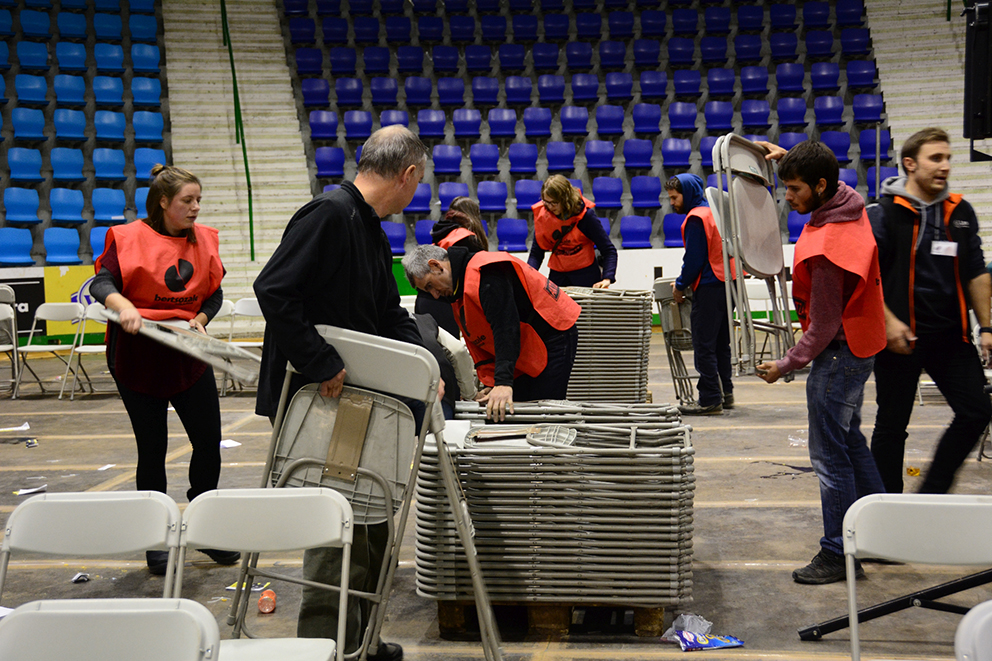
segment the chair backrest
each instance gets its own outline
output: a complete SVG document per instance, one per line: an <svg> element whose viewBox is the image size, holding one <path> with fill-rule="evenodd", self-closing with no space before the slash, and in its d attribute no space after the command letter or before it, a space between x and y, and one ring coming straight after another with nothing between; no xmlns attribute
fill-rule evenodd
<svg viewBox="0 0 992 661"><path fill-rule="evenodd" d="M247 298L243 298L234 303L233 312L235 315L242 316L261 317L263 314L256 298L249 297Z"/></svg>
<svg viewBox="0 0 992 661"><path fill-rule="evenodd" d="M106 237L109 227L95 226L90 231L90 244L94 261L103 254L105 247Z"/></svg>
<svg viewBox="0 0 992 661"><path fill-rule="evenodd" d="M992 661L992 601L985 601L971 608L958 624L954 644L956 661Z"/></svg>
<svg viewBox="0 0 992 661"><path fill-rule="evenodd" d="M30 229L9 227L0 227L0 264L15 265L33 265L34 261L30 255L34 243Z"/></svg>
<svg viewBox="0 0 992 661"><path fill-rule="evenodd" d="M25 223L41 223L38 213L40 202L38 191L34 189L11 187L7 187L4 191L4 204L6 211L6 218L8 222Z"/></svg>
<svg viewBox="0 0 992 661"><path fill-rule="evenodd" d="M52 220L57 222L76 223L80 223L84 222L82 215L84 204L82 191L62 188L52 188L50 194L50 203L52 211Z"/></svg>
<svg viewBox="0 0 992 661"><path fill-rule="evenodd" d="M8 657L49 661L72 659L102 659L106 661L205 661L218 658L220 646L220 636L215 616L203 605L193 601L180 599L67 599L30 602L17 608L0 622L0 646Z"/></svg>
<svg viewBox="0 0 992 661"><path fill-rule="evenodd" d="M519 218L502 218L498 220L496 229L498 244L498 250L515 252L516 251L521 252L527 250L526 241L529 232L527 220Z"/></svg>
<svg viewBox="0 0 992 661"><path fill-rule="evenodd" d="M621 242L623 248L650 248L651 219L646 216L626 216L621 218L620 227Z"/></svg>
<svg viewBox="0 0 992 661"><path fill-rule="evenodd" d="M66 265L81 264L81 260L78 256L80 245L79 233L76 229L56 227L49 227L44 230L43 242L46 250L46 263L50 265Z"/></svg>

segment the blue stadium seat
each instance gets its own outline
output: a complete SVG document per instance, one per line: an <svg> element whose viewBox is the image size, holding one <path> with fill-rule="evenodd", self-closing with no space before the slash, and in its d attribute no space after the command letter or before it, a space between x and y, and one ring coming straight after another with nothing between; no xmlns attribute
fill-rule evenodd
<svg viewBox="0 0 992 661"><path fill-rule="evenodd" d="M135 189L135 209L138 209L138 217L144 217L147 212L146 206L147 198L150 189L146 186L140 186Z"/></svg>
<svg viewBox="0 0 992 661"><path fill-rule="evenodd" d="M109 228L105 227L96 226L91 228L89 235L90 244L94 261L100 256L102 255L105 249L106 235Z"/></svg>
<svg viewBox="0 0 992 661"><path fill-rule="evenodd" d="M664 236L664 247L684 247L681 232L681 228L687 214L669 213L663 217L662 225L662 229Z"/></svg>
<svg viewBox="0 0 992 661"><path fill-rule="evenodd" d="M531 102L532 89L533 85L531 78L520 76L507 76L505 79L505 87L506 103L509 105L529 105Z"/></svg>
<svg viewBox="0 0 992 661"><path fill-rule="evenodd" d="M623 191L623 184L620 178L606 177L595 177L592 182L592 191L597 209L618 209L622 208L621 198Z"/></svg>
<svg viewBox="0 0 992 661"><path fill-rule="evenodd" d="M641 99L663 99L667 97L667 74L663 71L642 71L640 77Z"/></svg>
<svg viewBox="0 0 992 661"><path fill-rule="evenodd" d="M498 56L501 71L522 71L524 68L524 62L526 55L526 50L522 44L501 44L498 49ZM490 64L487 60L485 69L490 69ZM466 50L466 58L468 53L469 46Z"/></svg>
<svg viewBox="0 0 992 661"><path fill-rule="evenodd" d="M158 28L156 18L153 16L131 14L128 23L131 40L139 42L155 43L157 40L157 34Z"/></svg>
<svg viewBox="0 0 992 661"><path fill-rule="evenodd" d="M805 99L797 98L784 97L779 99L776 106L778 117L778 123L780 127L791 126L806 126L807 120L805 119L807 108Z"/></svg>
<svg viewBox="0 0 992 661"><path fill-rule="evenodd" d="M798 56L798 36L793 32L786 32L782 33L772 33L769 38L769 42L771 53L772 60L784 60L794 62Z"/></svg>
<svg viewBox="0 0 992 661"><path fill-rule="evenodd" d="M741 102L741 111L742 125L744 129L756 129L767 130L770 126L769 118L770 112L770 107L768 101L764 99L746 99Z"/></svg>
<svg viewBox="0 0 992 661"><path fill-rule="evenodd" d="M626 65L626 44L618 41L602 41L599 45L600 71L611 69L623 69Z"/></svg>
<svg viewBox="0 0 992 661"><path fill-rule="evenodd" d="M122 79L116 77L104 76L95 76L93 80L92 87L96 105L121 108L124 104L123 95L124 88Z"/></svg>
<svg viewBox="0 0 992 661"><path fill-rule="evenodd" d="M35 42L21 41L16 45L16 50L21 71L49 71L48 58L48 49L47 44Z"/></svg>
<svg viewBox="0 0 992 661"><path fill-rule="evenodd" d="M380 12L384 15L389 15L402 14L404 9L404 0L380 0Z"/></svg>
<svg viewBox="0 0 992 661"><path fill-rule="evenodd" d="M94 32L97 40L102 41L121 41L123 27L121 15L114 14L94 13L93 20Z"/></svg>
<svg viewBox="0 0 992 661"><path fill-rule="evenodd" d="M760 35L748 34L739 34L734 38L735 58L738 64L749 62L759 62L761 58L762 41Z"/></svg>
<svg viewBox="0 0 992 661"><path fill-rule="evenodd" d="M420 16L418 19L418 35L421 43L428 42L439 42L443 41L444 22L440 17L431 15L432 16Z"/></svg>
<svg viewBox="0 0 992 661"><path fill-rule="evenodd" d="M438 101L440 105L445 106L455 105L460 106L464 105L465 101L464 97L465 91L464 81L462 78L453 77L449 78L437 78Z"/></svg>
<svg viewBox="0 0 992 661"><path fill-rule="evenodd" d="M562 106L560 113L560 118L563 135L586 135L588 131L589 112L587 108L574 106Z"/></svg>
<svg viewBox="0 0 992 661"><path fill-rule="evenodd" d="M136 172L135 176L138 181L147 181L150 177L151 169L157 164L167 165L167 163L164 150L159 149L139 147L134 150L134 164Z"/></svg>
<svg viewBox="0 0 992 661"><path fill-rule="evenodd" d="M787 226L789 233L789 239L790 243L796 243L804 227L810 218L810 214L801 214L797 211L791 210L787 217Z"/></svg>
<svg viewBox="0 0 992 661"><path fill-rule="evenodd" d="M532 45L531 48L533 67L536 71L556 71L558 68L558 63L560 50L558 44L540 42Z"/></svg>
<svg viewBox="0 0 992 661"><path fill-rule="evenodd" d="M674 35L680 35L695 36L698 31L698 23L699 17L698 13L695 9L681 8L677 8L672 10L672 25Z"/></svg>
<svg viewBox="0 0 992 661"><path fill-rule="evenodd" d="M337 44L346 45L349 40L348 34L349 30L348 21L344 18L332 16L323 18L321 23L321 27L324 45Z"/></svg>
<svg viewBox="0 0 992 661"><path fill-rule="evenodd" d="M699 149L702 161L701 162L704 168L713 168L713 161L712 150L718 139L716 136L704 136L700 141L700 145Z"/></svg>
<svg viewBox="0 0 992 661"><path fill-rule="evenodd" d="M57 141L83 141L87 139L85 134L86 120L84 112L80 110L73 110L62 108L57 108L54 112L53 118L55 129L55 136Z"/></svg>
<svg viewBox="0 0 992 661"><path fill-rule="evenodd" d="M626 249L641 248L652 248L650 240L652 223L650 218L646 216L632 216L623 216L620 221L620 226L621 246Z"/></svg>
<svg viewBox="0 0 992 661"><path fill-rule="evenodd" d="M344 170L345 154L343 149L339 147L322 146L315 149L315 162L318 178L335 178L344 176Z"/></svg>
<svg viewBox="0 0 992 661"><path fill-rule="evenodd" d="M659 177L647 176L633 176L631 180L632 207L636 209L660 208L660 200L662 193L662 183Z"/></svg>
<svg viewBox="0 0 992 661"><path fill-rule="evenodd" d="M675 138L668 138L662 141L662 154L663 164L665 168L688 168L690 164L689 159L692 152L691 141L687 139Z"/></svg>
<svg viewBox="0 0 992 661"><path fill-rule="evenodd" d="M541 200L541 194L543 182L535 180L518 180L514 186L514 192L516 208L518 213L529 212L532 206Z"/></svg>
<svg viewBox="0 0 992 661"><path fill-rule="evenodd" d="M97 223L106 224L120 224L126 221L124 213L126 204L124 191L119 189L101 188L94 188L92 195L92 204L94 211L94 219ZM145 206L143 202L138 208L138 216L143 218L146 214Z"/></svg>
<svg viewBox="0 0 992 661"><path fill-rule="evenodd" d="M675 94L676 98L694 98L701 95L701 75L699 70L676 70L673 75L673 81Z"/></svg>
<svg viewBox="0 0 992 661"><path fill-rule="evenodd" d="M506 211L506 203L508 191L506 183L495 181L479 181L477 187L477 197L481 212L498 212L502 213Z"/></svg>
<svg viewBox="0 0 992 661"><path fill-rule="evenodd" d="M41 154L39 150L27 148L13 147L8 149L7 157L10 181L21 182L40 182L44 180L41 174Z"/></svg>
<svg viewBox="0 0 992 661"><path fill-rule="evenodd" d="M876 176L876 170L875 166L870 166L867 171L868 196L871 200L877 198L875 182ZM882 166L879 171L879 183L884 184L885 180L891 177L898 176L898 167Z"/></svg>
<svg viewBox="0 0 992 661"><path fill-rule="evenodd" d="M668 45L669 65L673 66L677 65L690 66L694 64L695 43L693 39L684 37L673 37L668 40Z"/></svg>
<svg viewBox="0 0 992 661"><path fill-rule="evenodd" d="M94 124L96 131L96 140L100 142L123 143L125 138L126 119L124 113L102 110L97 110L94 116Z"/></svg>
<svg viewBox="0 0 992 661"><path fill-rule="evenodd" d="M355 76L357 68L357 54L354 48L338 46L329 50L330 73L335 76ZM300 68L300 54L305 51L311 63L305 73L322 73L323 67L323 55L319 49L297 49L297 60L298 72ZM315 51L320 57L313 55L311 51Z"/></svg>
<svg viewBox="0 0 992 661"><path fill-rule="evenodd" d="M529 107L524 109L523 116L523 120L525 131L525 135L529 138L536 138L549 137L551 134L552 113L550 108L538 107Z"/></svg>
<svg viewBox="0 0 992 661"><path fill-rule="evenodd" d="M808 139L808 135L805 133L784 132L779 134L778 145L787 150L788 150L795 146L795 145Z"/></svg>
<svg viewBox="0 0 992 661"><path fill-rule="evenodd" d="M545 14L543 18L544 35L545 41L567 41L568 37L570 20L568 16L564 14Z"/></svg>
<svg viewBox="0 0 992 661"><path fill-rule="evenodd" d="M667 18L664 11L652 9L641 11L640 20L642 37L664 37L666 33Z"/></svg>
<svg viewBox="0 0 992 661"><path fill-rule="evenodd" d="M449 16L448 23L450 38L452 43L459 42L472 42L475 40L476 24L474 17L468 16Z"/></svg>
<svg viewBox="0 0 992 661"><path fill-rule="evenodd" d="M338 140L338 114L332 110L310 110L310 140Z"/></svg>
<svg viewBox="0 0 992 661"><path fill-rule="evenodd" d="M859 184L859 178L856 170L852 168L839 168L838 180L842 181L852 188L856 188Z"/></svg>
<svg viewBox="0 0 992 661"><path fill-rule="evenodd" d="M638 68L647 67L647 68L658 67L660 63L661 44L660 41L649 39L639 39L634 41L633 46L634 65Z"/></svg>
<svg viewBox="0 0 992 661"><path fill-rule="evenodd" d="M387 43L409 44L411 40L411 30L412 28L410 18L403 16L388 16L385 21L385 25L386 39Z"/></svg>
<svg viewBox="0 0 992 661"><path fill-rule="evenodd" d="M82 213L84 205L83 191L63 188L51 188L49 199L51 211L52 222L81 224L85 222ZM123 191L120 192L123 198Z"/></svg>
<svg viewBox="0 0 992 661"><path fill-rule="evenodd" d="M593 74L585 74L579 73L573 75L571 81L572 99L573 103L598 100L599 86L599 78Z"/></svg>
<svg viewBox="0 0 992 661"><path fill-rule="evenodd" d="M874 123L882 121L882 114L884 110L883 100L881 95L867 94L858 94L853 97L853 110L854 122L859 123Z"/></svg>
<svg viewBox="0 0 992 661"><path fill-rule="evenodd" d="M794 92L801 93L805 91L804 83L805 73L803 65L793 62L777 64L776 71L776 85L779 92Z"/></svg>
<svg viewBox="0 0 992 661"><path fill-rule="evenodd" d="M633 106L632 113L633 127L635 134L645 134L656 135L661 132L660 126L662 115L661 105L655 104L640 103Z"/></svg>
<svg viewBox="0 0 992 661"><path fill-rule="evenodd" d="M512 143L508 149L508 155L510 166L510 172L515 174L536 173L536 163L538 155L538 150L537 145L524 143Z"/></svg>
<svg viewBox="0 0 992 661"><path fill-rule="evenodd" d="M805 35L806 53L808 58L831 58L833 55L833 34L828 30L808 30Z"/></svg>
<svg viewBox="0 0 992 661"><path fill-rule="evenodd" d="M51 31L51 26L49 14L45 11L41 11L25 9L20 12L19 17L22 35L27 38L33 38L49 40L52 36ZM4 21L3 23L9 24L9 22Z"/></svg>
<svg viewBox="0 0 992 661"><path fill-rule="evenodd" d="M363 49L362 55L364 71L365 75L383 73L389 73L390 69L390 49L386 47L374 46L368 46Z"/></svg>
<svg viewBox="0 0 992 661"><path fill-rule="evenodd" d="M725 35L729 33L730 29L730 9L726 7L721 6L717 7L707 7L704 11L704 30L707 35Z"/></svg>
<svg viewBox="0 0 992 661"><path fill-rule="evenodd" d="M668 116L671 131L687 131L694 132L696 129L697 112L695 103L677 102L673 102L669 105Z"/></svg>
<svg viewBox="0 0 992 661"><path fill-rule="evenodd" d="M848 89L861 88L875 88L877 84L875 80L876 72L875 64L873 60L853 60L848 62L846 66L847 78L847 85Z"/></svg>
<svg viewBox="0 0 992 661"><path fill-rule="evenodd" d="M11 122L13 126L13 136L15 140L22 141L43 141L48 139L44 133L45 125L45 120L44 113L41 109L24 108L18 107L11 110Z"/></svg>
<svg viewBox="0 0 992 661"><path fill-rule="evenodd" d="M737 20L739 32L761 32L764 28L764 8L759 5L744 5L737 6Z"/></svg>
<svg viewBox="0 0 992 661"><path fill-rule="evenodd" d="M434 146L433 152L434 174L452 174L456 175L460 174L461 170L462 151L457 145L451 145L440 144Z"/></svg>
<svg viewBox="0 0 992 661"><path fill-rule="evenodd" d="M431 99L432 87L430 79L422 76L410 76L405 79L404 86L407 106L427 106L431 105Z"/></svg>
<svg viewBox="0 0 992 661"><path fill-rule="evenodd" d="M516 113L513 109L497 108L493 108L489 110L487 121L489 128L491 138L499 138L514 137L516 133Z"/></svg>
<svg viewBox="0 0 992 661"><path fill-rule="evenodd" d="M651 169L652 165L651 160L654 150L652 141L645 139L628 139L624 142L623 149L623 165L626 170Z"/></svg>
<svg viewBox="0 0 992 661"><path fill-rule="evenodd" d="M570 71L586 71L592 68L592 56L593 52L590 44L583 42L568 42L565 47L566 61L566 68Z"/></svg>
<svg viewBox="0 0 992 661"><path fill-rule="evenodd" d="M725 101L710 101L705 104L704 113L707 132L717 132L730 131L732 127L733 112L733 103Z"/></svg>
<svg viewBox="0 0 992 661"><path fill-rule="evenodd" d="M0 9L0 36L6 37L10 37L14 35L13 28L13 19L9 9L3 8L5 9Z"/></svg>
<svg viewBox="0 0 992 661"><path fill-rule="evenodd" d="M394 125L401 125L405 127L409 127L409 115L407 111L398 110L396 109L388 109L381 112L380 117L380 125L383 127Z"/></svg>
<svg viewBox="0 0 992 661"><path fill-rule="evenodd" d="M711 68L707 73L707 86L710 97L732 97L735 93L735 75L733 69L719 68Z"/></svg>
<svg viewBox="0 0 992 661"><path fill-rule="evenodd" d="M605 78L606 96L609 101L626 101L632 99L633 95L633 79L631 73L621 72L611 72L606 74Z"/></svg>
<svg viewBox="0 0 992 661"><path fill-rule="evenodd" d="M158 46L143 44L133 44L131 47L132 71L135 73L160 73L160 54ZM99 56L97 56L98 70L101 70ZM96 49L101 44L97 44L94 48L96 54ZM121 51L121 60L124 54ZM124 68L121 66L121 72Z"/></svg>
<svg viewBox="0 0 992 661"><path fill-rule="evenodd" d="M335 101L338 106L361 106L363 102L364 86L361 79L357 78L343 77L337 77L335 80Z"/></svg>
<svg viewBox="0 0 992 661"><path fill-rule="evenodd" d="M615 152L614 142L602 140L587 140L584 147L584 151L586 159L586 170L614 170L613 159Z"/></svg>
<svg viewBox="0 0 992 661"><path fill-rule="evenodd" d="M497 79L493 77L475 76L472 81L472 89L473 103L476 107L483 106L493 106L498 105L499 83Z"/></svg>
<svg viewBox="0 0 992 661"><path fill-rule="evenodd" d="M473 174L494 174L499 172L498 163L500 156L498 145L486 143L475 143L470 146L470 161Z"/></svg>
<svg viewBox="0 0 992 661"><path fill-rule="evenodd" d="M492 60L493 56L491 47L487 45L473 45L465 46L465 58L467 71L476 72L489 72L492 68Z"/></svg>
<svg viewBox="0 0 992 661"><path fill-rule="evenodd" d="M527 220L519 218L500 218L497 222L496 230L497 236L497 249L501 251L516 252L523 252L527 251L527 246L526 241L529 233Z"/></svg>
<svg viewBox="0 0 992 661"><path fill-rule="evenodd" d="M37 76L26 74L17 74L15 77L15 89L19 104L24 105L39 105L44 106L48 104L47 95L47 83L44 76Z"/></svg>
<svg viewBox="0 0 992 661"><path fill-rule="evenodd" d="M349 0L349 11L352 16L373 15L373 4L372 0Z"/></svg>
<svg viewBox="0 0 992 661"><path fill-rule="evenodd" d="M129 9L132 14L138 13L151 14L155 14L155 4L154 0L128 0ZM69 3L65 0L61 3L64 9ZM73 0L73 3L77 3L82 0ZM77 5L72 8L83 9Z"/></svg>
<svg viewBox="0 0 992 661"><path fill-rule="evenodd" d="M602 16L598 13L591 13L581 12L575 14L576 32L577 39L600 40L602 32Z"/></svg>
<svg viewBox="0 0 992 661"><path fill-rule="evenodd" d="M432 243L431 233L435 221L428 219L422 219L415 222L415 238L418 245L427 245Z"/></svg>
<svg viewBox="0 0 992 661"><path fill-rule="evenodd" d="M841 31L841 38L842 54L843 58L863 57L868 55L871 49L870 37L868 29L862 28L846 28Z"/></svg>
<svg viewBox="0 0 992 661"><path fill-rule="evenodd" d="M538 91L539 102L544 105L555 105L564 103L565 83L564 77L560 75L546 74L538 76L538 83L537 87ZM525 113L525 122L526 120L526 111Z"/></svg>
<svg viewBox="0 0 992 661"><path fill-rule="evenodd" d="M30 230L26 228L2 227L0 231L0 264L13 266L28 265L33 265L34 261L30 255L33 244L33 238Z"/></svg>
<svg viewBox="0 0 992 661"><path fill-rule="evenodd" d="M427 183L419 183L410 204L404 210L404 214L425 213L429 213L432 196L431 184Z"/></svg>
<svg viewBox="0 0 992 661"><path fill-rule="evenodd" d="M317 15L322 17L327 16L339 16L341 13L341 0L316 0L316 7Z"/></svg>
<svg viewBox="0 0 992 661"><path fill-rule="evenodd" d="M727 54L727 37L705 36L700 41L700 45L701 59L704 64L713 65L726 65L728 59Z"/></svg>
<svg viewBox="0 0 992 661"><path fill-rule="evenodd" d="M413 46L401 46L396 49L398 71L402 73L410 73L423 74L423 65L424 49Z"/></svg>
<svg viewBox="0 0 992 661"><path fill-rule="evenodd" d="M595 112L597 125L597 132L599 136L616 135L622 135L624 132L623 126L624 116L624 110L621 106L606 105L602 105L597 107Z"/></svg>
<svg viewBox="0 0 992 661"><path fill-rule="evenodd" d="M458 108L453 111L452 116L452 122L454 129L454 134L455 138L471 138L478 139L481 134L481 113L478 109Z"/></svg>
<svg viewBox="0 0 992 661"><path fill-rule="evenodd" d="M141 111L134 111L132 119L132 123L134 130L134 141L140 143L160 143L164 141L163 133L164 127L163 115L159 112Z"/></svg>
<svg viewBox="0 0 992 661"><path fill-rule="evenodd" d="M6 187L4 191L4 205L6 212L6 223L30 223L35 224L41 222L38 213L40 203L38 190L14 187Z"/></svg>
<svg viewBox="0 0 992 661"><path fill-rule="evenodd" d="M489 42L502 43L506 41L507 22L505 17L500 14L495 16L482 16L479 21L481 30L482 42Z"/></svg>
<svg viewBox="0 0 992 661"><path fill-rule="evenodd" d="M797 15L795 4L773 4L769 6L769 14L771 29L778 31L794 31L798 26L796 21Z"/></svg>
<svg viewBox="0 0 992 661"><path fill-rule="evenodd" d="M346 140L365 140L371 135L373 124L372 112L360 110L349 110L344 113L343 118L343 123L345 130L345 136Z"/></svg>
<svg viewBox="0 0 992 661"><path fill-rule="evenodd" d="M417 115L417 133L422 138L444 138L446 120L444 111L429 109L421 109Z"/></svg>
<svg viewBox="0 0 992 661"><path fill-rule="evenodd" d="M742 94L747 95L768 95L768 89L769 76L767 68L762 66L746 66L741 69L741 84Z"/></svg>
<svg viewBox="0 0 992 661"><path fill-rule="evenodd" d="M818 127L825 126L835 126L843 124L844 103L842 97L822 96L814 99L814 106L815 122Z"/></svg>
<svg viewBox="0 0 992 661"><path fill-rule="evenodd" d="M0 77L0 104L5 104L9 101L6 97L6 85L5 81L1 75ZM1 44L6 42L0 42Z"/></svg>
<svg viewBox="0 0 992 661"><path fill-rule="evenodd" d="M576 154L575 144L572 142L552 141L547 144L546 150L547 168L549 172L573 172L575 165L574 163Z"/></svg>
<svg viewBox="0 0 992 661"><path fill-rule="evenodd" d="M309 14L309 5L308 0L284 0L283 2L284 14L288 17L301 16L305 16Z"/></svg>
<svg viewBox="0 0 992 661"><path fill-rule="evenodd" d="M862 18L864 11L863 0L837 0L835 8L836 18L838 27L860 26L863 22Z"/></svg>
<svg viewBox="0 0 992 661"><path fill-rule="evenodd" d="M524 14L519 14L513 13L511 21L515 43L532 42L537 40L538 20L536 16Z"/></svg>
<svg viewBox="0 0 992 661"><path fill-rule="evenodd" d="M56 58L60 72L85 72L88 68L86 62L86 48L84 44L73 43L61 41L55 45Z"/></svg>
<svg viewBox="0 0 992 661"><path fill-rule="evenodd" d="M383 230L387 237L393 255L401 255L405 254L405 246L407 230L406 225L400 222L382 221L380 223Z"/></svg>
<svg viewBox="0 0 992 661"><path fill-rule="evenodd" d="M849 152L851 144L851 135L845 132L835 131L822 131L819 139L830 148L834 153L839 163L846 163L850 162Z"/></svg>
<svg viewBox="0 0 992 661"><path fill-rule="evenodd" d="M374 45L379 43L380 23L379 19L371 16L358 16L352 18L352 27L354 35L354 40L356 44L372 44Z"/></svg>
<svg viewBox="0 0 992 661"><path fill-rule="evenodd" d="M327 107L330 103L330 83L325 79L321 78L301 79L301 89L303 100L304 107Z"/></svg>
<svg viewBox="0 0 992 661"><path fill-rule="evenodd" d="M634 33L634 25L635 21L633 13L628 11L614 11L609 13L608 18L608 27L611 40L623 41L631 39Z"/></svg>
<svg viewBox="0 0 992 661"><path fill-rule="evenodd" d="M54 181L71 182L81 182L85 181L83 170L84 159L82 150L66 148L53 148L50 156L53 169L53 177ZM123 153L119 150L94 149L93 156L94 166L97 166L97 152L112 151L119 153L121 171L123 171ZM97 179L100 179L100 169L97 168ZM117 180L124 181L123 177Z"/></svg>
<svg viewBox="0 0 992 661"><path fill-rule="evenodd" d="M839 76L840 72L838 64L833 62L816 62L812 64L810 71L810 77L812 88L814 92L834 92L840 89L839 80Z"/></svg>
<svg viewBox="0 0 992 661"><path fill-rule="evenodd" d="M817 0L807 0L803 5L803 25L805 29L824 29L829 28L830 6L828 2Z"/></svg>
<svg viewBox="0 0 992 661"><path fill-rule="evenodd" d="M862 130L859 135L860 159L864 161L874 161L876 158L876 133L875 129L869 129L867 130ZM891 139L889 130L883 130L879 132L880 151L880 160L884 162L890 159L889 152L891 148Z"/></svg>
<svg viewBox="0 0 992 661"><path fill-rule="evenodd" d="M442 214L447 212L451 202L456 197L462 196L465 197L469 196L468 184L459 182L441 182L438 187L438 193L441 206L441 210Z"/></svg>

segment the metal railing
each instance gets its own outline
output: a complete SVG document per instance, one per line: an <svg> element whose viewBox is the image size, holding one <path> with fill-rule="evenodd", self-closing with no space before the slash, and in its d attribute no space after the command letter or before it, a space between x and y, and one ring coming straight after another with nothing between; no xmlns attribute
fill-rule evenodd
<svg viewBox="0 0 992 661"><path fill-rule="evenodd" d="M228 51L232 77L235 117L236 142L241 145L248 196L249 241L250 245L250 260L255 262L255 251L253 213L253 195L244 130L233 51L228 24L225 0L220 0L223 35L223 42Z"/></svg>

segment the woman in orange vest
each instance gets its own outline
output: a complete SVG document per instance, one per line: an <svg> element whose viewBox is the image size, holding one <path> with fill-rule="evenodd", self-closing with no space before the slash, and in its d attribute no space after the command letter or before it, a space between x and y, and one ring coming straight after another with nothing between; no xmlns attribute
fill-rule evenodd
<svg viewBox="0 0 992 661"><path fill-rule="evenodd" d="M527 264L536 269L541 268L546 250L552 252L549 261L550 280L560 286L607 288L614 282L617 264L617 251L593 209L594 203L588 200L563 175L552 175L542 186L542 200L531 207L534 217L534 236ZM604 259L602 270L596 256L597 248Z"/></svg>
<svg viewBox="0 0 992 661"><path fill-rule="evenodd" d="M180 319L200 333L219 309L224 298L220 285L225 272L219 255L218 230L195 223L200 209L201 186L195 175L177 167L155 165L146 204L147 218L109 229L104 252L95 262L96 275L89 289L96 299L120 315L120 326L108 323L107 362L133 426L138 454L135 482L137 490L167 491L165 460L168 447L167 410L171 402L184 426L193 449L190 459L188 500L217 487L221 465L220 449L221 433L219 401L212 367L137 334L144 318L155 320ZM152 574L166 574L168 551L146 551L146 561ZM216 562L227 565L239 561L238 552L203 549Z"/></svg>

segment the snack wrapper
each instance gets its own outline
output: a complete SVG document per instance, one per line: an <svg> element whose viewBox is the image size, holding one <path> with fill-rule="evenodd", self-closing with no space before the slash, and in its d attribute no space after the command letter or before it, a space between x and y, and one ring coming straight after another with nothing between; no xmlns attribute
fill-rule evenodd
<svg viewBox="0 0 992 661"><path fill-rule="evenodd" d="M683 651L696 651L708 649L739 647L743 646L744 642L734 636L718 636L697 634L687 631L675 631L674 635L677 639Z"/></svg>

